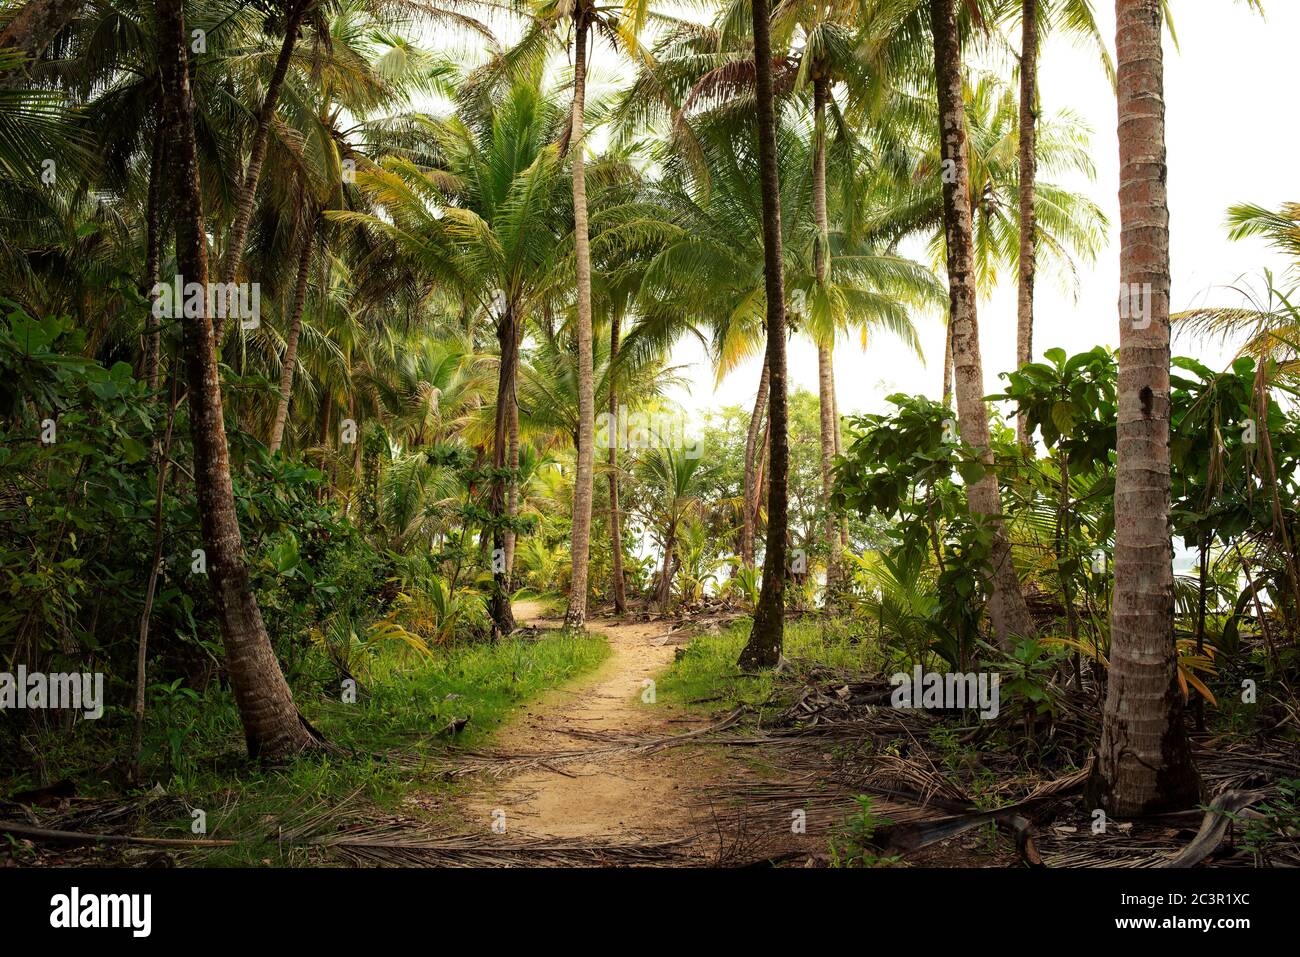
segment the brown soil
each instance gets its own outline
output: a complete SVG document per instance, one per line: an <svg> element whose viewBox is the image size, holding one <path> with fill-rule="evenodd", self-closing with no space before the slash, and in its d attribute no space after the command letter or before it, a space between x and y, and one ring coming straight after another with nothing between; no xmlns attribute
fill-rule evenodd
<svg viewBox="0 0 1300 957"><path fill-rule="evenodd" d="M613 841L672 840L695 835L706 827L705 816L690 798L691 785L735 773L717 754L687 746L650 753L616 754L569 761L553 769L529 770L493 785L468 799L468 821L490 828L494 811L504 811L507 833L517 837L600 838ZM649 703L649 686L672 662L676 645L662 642L669 626L661 622L628 623L600 619L589 621L589 629L608 638L611 654L598 670L549 693L509 722L494 737L492 749L513 755L596 749L602 744L572 733L677 735L703 726L709 722L662 703ZM536 604L522 601L514 606L517 621L543 627Z"/></svg>

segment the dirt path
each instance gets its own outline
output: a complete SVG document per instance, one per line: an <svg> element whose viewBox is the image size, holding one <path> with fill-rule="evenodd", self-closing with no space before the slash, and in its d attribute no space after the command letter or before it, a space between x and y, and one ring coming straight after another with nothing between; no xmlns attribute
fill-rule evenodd
<svg viewBox="0 0 1300 957"><path fill-rule="evenodd" d="M492 785L469 799L469 820L487 825L504 811L507 833L515 837L598 837L613 840L670 840L689 836L701 823L688 798L689 785L718 763L715 758L682 748L672 748L651 754L603 755L591 761L568 761L554 769L526 771ZM548 693L501 729L493 739L492 750L515 754L593 749L601 745L568 732L624 734L680 734L708 723L664 704L646 702L648 683L661 675L674 658L675 645L655 643L669 628L664 622L624 623L597 619L588 626L608 639L612 653L596 672ZM533 623L539 610L534 603L520 602L514 607L517 621Z"/></svg>

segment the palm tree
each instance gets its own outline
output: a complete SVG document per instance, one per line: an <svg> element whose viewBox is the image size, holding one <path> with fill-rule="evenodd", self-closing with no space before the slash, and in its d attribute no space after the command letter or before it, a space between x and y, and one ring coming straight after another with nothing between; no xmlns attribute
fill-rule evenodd
<svg viewBox="0 0 1300 957"><path fill-rule="evenodd" d="M272 123L294 52L300 29L313 11L317 0L284 0L282 15L283 36L277 57L256 117L256 124L250 144L249 156L242 175L234 207L234 215L219 273L221 284L233 282L243 255L258 186L270 136ZM218 317L213 327L219 344L222 340L222 318Z"/></svg>
<svg viewBox="0 0 1300 957"><path fill-rule="evenodd" d="M788 521L787 483L789 466L785 308L785 296L781 234L780 186L775 103L772 80L772 54L769 17L771 12L767 0L753 0L753 25L763 238L769 392L769 433L771 443L767 533L761 590L754 614L752 630L738 662L745 669L776 666L782 656L784 628L784 594Z"/></svg>
<svg viewBox="0 0 1300 957"><path fill-rule="evenodd" d="M200 315L183 320L183 342L194 457L194 475L208 569L218 619L227 655L227 669L244 726L249 756L273 760L291 756L313 746L315 738L297 710L270 643L255 595L250 588L230 475L214 336L210 318L200 309ZM167 122L172 135L173 196L176 202L177 264L182 275L206 288L208 277L207 242L204 226L187 57L188 42L181 0L160 0L157 9Z"/></svg>
<svg viewBox="0 0 1300 957"><path fill-rule="evenodd" d="M1238 307L1198 307L1172 315L1170 320L1192 331L1225 339L1241 337L1236 354L1256 356L1260 370L1271 368L1276 378L1294 380L1300 373L1300 306L1295 287L1281 288L1278 280L1266 272L1262 291L1243 284L1233 287L1248 303ZM1251 203L1235 205L1228 210L1229 237L1234 240L1255 237L1265 238L1271 246L1293 260L1286 271L1285 281L1300 280L1300 203L1284 203L1276 212Z"/></svg>
<svg viewBox="0 0 1300 957"><path fill-rule="evenodd" d="M679 530L701 507L700 492L709 474L702 457L689 455L684 450L656 448L645 451L638 459L635 474L647 497L645 519L648 527L652 528L662 550L662 565L655 592L648 600L656 604L661 614L666 614L672 594L671 587L675 569L674 562Z"/></svg>
<svg viewBox="0 0 1300 957"><path fill-rule="evenodd" d="M537 64L553 43L553 31L562 26L572 26L573 92L570 121L560 145L570 161L574 224L576 345L580 371L579 410L581 425L578 436L577 465L572 514L571 590L564 620L566 629L582 629L586 619L590 536L594 478L595 397L592 368L593 342L592 277L585 153L587 76L590 41L602 34L634 62L648 62L650 56L641 48L638 37L651 13L649 0L633 0L607 7L590 0L542 0L531 13L529 26L513 50L506 52L486 75L516 72L528 64ZM653 18L667 22L668 18L655 13Z"/></svg>
<svg viewBox="0 0 1300 957"><path fill-rule="evenodd" d="M1121 306L1115 494L1115 542L1110 665L1101 739L1088 791L1090 802L1110 814L1125 816L1184 809L1197 803L1201 789L1183 722L1182 696L1178 686L1174 621L1174 588L1170 531L1169 397L1170 393L1169 299L1170 279L1163 87L1162 16L1160 0L1116 0L1117 91L1119 110L1121 238Z"/></svg>
<svg viewBox="0 0 1300 957"><path fill-rule="evenodd" d="M1022 594L1002 518L998 480L993 470L978 332L969 161L962 70L955 0L929 0L940 120L939 129L944 176L942 185L950 299L950 319L957 405L962 440L977 449L986 468L985 474L968 488L968 498L972 512L983 517L992 531L990 619L999 643L1006 644L1014 637L1031 637L1035 630Z"/></svg>
<svg viewBox="0 0 1300 957"><path fill-rule="evenodd" d="M1090 0L1020 0L1021 41L1019 70L1020 80L1018 138L1019 194L1018 292L1017 315L1017 369L1032 361L1033 306L1037 240L1035 232L1035 182L1037 163L1036 131L1039 107L1037 89L1038 56L1043 32L1051 27L1053 18L1059 18L1068 31L1084 37L1096 43L1107 75L1113 80L1114 66L1100 36ZM1019 443L1026 446L1033 444L1023 420L1018 417L1016 426Z"/></svg>
<svg viewBox="0 0 1300 957"><path fill-rule="evenodd" d="M665 161L669 174L657 195L679 229L647 267L641 298L641 320L625 342L634 351L644 343L665 347L683 333L692 334L710 347L719 381L760 350L765 299L762 210L750 185L759 175L758 162L743 133L725 118L720 122L701 118L693 130L695 153L691 159L669 156ZM940 289L932 274L921 265L852 236L849 206L837 189L828 208L826 257L819 265L817 249L823 237L814 211L816 194L804 172L816 151L809 129L791 124L782 128L780 138L783 271L800 326L828 339L844 328L859 327L864 337L881 328L920 348L906 306L939 300ZM744 507L741 524L741 559L752 567L758 484L757 460L768 388L765 365L746 442ZM820 402L821 411L837 422L833 402ZM829 516L830 549L838 544L833 515ZM823 443L823 453L834 453L833 441ZM701 170L697 181L686 178L697 168Z"/></svg>
<svg viewBox="0 0 1300 957"><path fill-rule="evenodd" d="M570 0L574 32L574 88L569 136L574 225L576 292L576 339L579 369L577 462L572 511L571 554L572 568L569 601L564 620L567 629L580 630L585 626L587 607L587 586L592 504L594 493L594 395L592 339L592 282L585 166L585 109L588 34L591 21L589 9L583 0Z"/></svg>
<svg viewBox="0 0 1300 957"><path fill-rule="evenodd" d="M562 167L556 142L565 120L532 77L497 92L482 84L462 100L458 114L443 120L426 120L422 124L437 145L438 167L427 169L397 156L357 173L358 183L385 213L331 212L329 218L354 224L373 236L384 237L432 283L457 289L493 327L499 348L498 380L492 436L494 477L489 508L493 516L492 545L504 557L509 498L505 474L510 460L510 407L515 403L519 350L524 324L534 312L553 301L571 273L562 261L570 213L556 192ZM514 628L508 572L503 561L494 561L494 586L490 606L496 633L509 634Z"/></svg>

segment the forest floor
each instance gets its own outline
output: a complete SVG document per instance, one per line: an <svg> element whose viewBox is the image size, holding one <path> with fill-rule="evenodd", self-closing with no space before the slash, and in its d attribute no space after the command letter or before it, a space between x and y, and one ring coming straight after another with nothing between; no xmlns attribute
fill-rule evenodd
<svg viewBox="0 0 1300 957"><path fill-rule="evenodd" d="M592 618L587 637L564 634L536 603L516 604L520 631L508 641L444 649L428 662L393 653L376 660L367 701L352 706L304 695L312 719L339 748L283 767L251 765L236 747L238 716L223 695L186 704L190 732L167 772L141 787L115 783L88 750L66 753L34 790L0 789L0 866L376 866L848 866L853 867L1158 866L1187 850L1234 867L1258 862L1300 865L1300 745L1292 738L1221 729L1194 741L1207 795L1238 807L1266 801L1271 830L1289 837L1264 852L1255 838L1221 849L1228 817L1194 810L1097 832L1080 795L1097 729L1090 689L1059 701L1057 716L1027 744L1018 714L988 723L890 706L892 689L877 647L834 618L794 614L787 620L783 666L755 675L735 666L748 632L748 620L722 608L698 608L677 619ZM114 754L123 743L94 727L98 744Z"/></svg>
<svg viewBox="0 0 1300 957"><path fill-rule="evenodd" d="M622 848L643 847L646 856L625 863L739 865L765 861L791 866L824 866L834 854L832 844L852 844L852 819L860 809L852 793L803 768L795 770L750 738L776 688L772 675L742 675L734 670L734 635L700 621L594 619L588 621L589 631L607 639L611 653L598 669L553 689L523 708L494 733L485 753L467 758L479 781L460 801L465 824L502 848L570 841L600 863ZM1008 862L979 838L932 847L918 862L966 867ZM557 628L561 622L542 618L539 604L521 601L514 607L520 627ZM915 806L877 801L875 807L896 813L879 821L912 820L925 813ZM813 746L829 779L840 749ZM475 757L490 759L475 768Z"/></svg>
<svg viewBox="0 0 1300 957"><path fill-rule="evenodd" d="M547 763L514 775L472 795L466 804L467 819L489 828L494 822L509 835L607 839L613 841L678 838L697 832L704 825L699 808L687 799L692 784L732 777L735 771L715 753L688 753L674 748L647 753L598 754L559 765ZM677 644L666 641L664 622L621 622L601 618L588 623L590 630L608 639L611 654L596 671L549 692L523 709L493 736L493 751L544 761L548 754L567 754L596 740L640 735L665 737L703 729L710 721L657 701L656 682L673 661ZM519 623L545 627L537 603L517 603L515 610Z"/></svg>
<svg viewBox="0 0 1300 957"><path fill-rule="evenodd" d="M461 802L465 823L502 845L562 839L589 850L594 861L606 861L606 851L635 847L647 849L643 863L712 864L775 856L790 859L825 850L826 840L820 832L794 834L786 824L762 840L741 834L734 808L744 803L746 794L780 773L752 753L739 753L702 737L725 724L682 694L662 694L662 683L696 630L688 623L597 618L588 621L588 630L608 641L610 654L595 671L585 674L525 705L493 735L487 754L503 763L487 767ZM560 627L560 621L543 619L539 603L521 602L514 607L519 625L540 629Z"/></svg>

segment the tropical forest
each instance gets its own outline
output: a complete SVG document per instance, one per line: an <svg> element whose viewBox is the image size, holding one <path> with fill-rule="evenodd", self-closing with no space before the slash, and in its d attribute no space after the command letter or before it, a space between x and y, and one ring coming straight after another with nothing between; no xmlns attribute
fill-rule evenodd
<svg viewBox="0 0 1300 957"><path fill-rule="evenodd" d="M845 886L885 890L906 873L1092 871L1129 876L1092 916L1157 915L1117 891L1184 905L1172 926L1249 926L1250 907L1194 907L1191 893L1300 864L1300 205L1291 168L1300 137L1287 115L1300 8L1280 0L7 0L0 4L0 869L68 887L30 920L53 928L122 926L104 887L66 872L314 870L350 874L332 900L386 868L697 870L866 870ZM1201 884L1161 884L1133 868L1193 869Z"/></svg>

